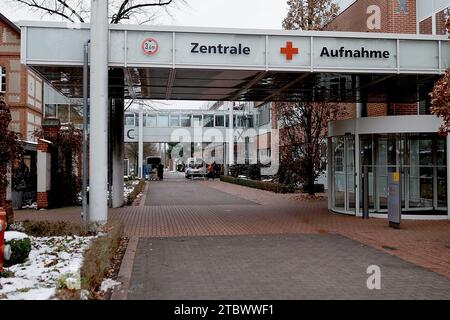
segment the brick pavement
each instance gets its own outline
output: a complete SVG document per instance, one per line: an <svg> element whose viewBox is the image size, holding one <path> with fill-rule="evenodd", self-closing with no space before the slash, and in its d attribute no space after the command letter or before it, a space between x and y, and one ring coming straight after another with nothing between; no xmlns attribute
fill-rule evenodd
<svg viewBox="0 0 450 320"><path fill-rule="evenodd" d="M178 182L190 184L188 188L195 187L190 193L184 193L181 187L172 180L152 181L147 184L146 192L139 205L110 210L111 220L124 222L127 234L131 236L144 237L216 236L223 235L311 234L339 234L436 272L450 278L450 221L403 221L401 231L388 228L386 219L374 219L364 220L357 217L329 213L326 201L305 201L293 200L291 195L282 195L217 181L187 181L181 178ZM16 211L16 220L32 219L39 220L67 220L75 222L81 221L79 207L43 211L32 211L28 210ZM196 192L189 204L178 205L172 201L181 194L185 203L192 192ZM211 193L224 196L220 204L215 204L207 198ZM180 187L180 192L165 192L158 195L158 190L175 190Z"/></svg>
<svg viewBox="0 0 450 320"><path fill-rule="evenodd" d="M166 238L141 238L137 247L127 299L269 299L446 299L450 299L450 280L437 274L339 235L263 235ZM369 290L366 285L368 277L367 268L372 265L380 266L381 273L381 290Z"/></svg>

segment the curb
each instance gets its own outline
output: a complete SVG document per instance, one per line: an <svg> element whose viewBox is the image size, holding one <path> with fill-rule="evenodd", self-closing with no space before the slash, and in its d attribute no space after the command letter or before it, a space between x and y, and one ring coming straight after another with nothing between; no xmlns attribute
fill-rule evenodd
<svg viewBox="0 0 450 320"><path fill-rule="evenodd" d="M139 241L139 237L135 236L131 236L127 248L122 261L119 272L117 281L122 284L116 287L115 287L111 295L111 300L127 300L128 293L132 272L134 262L134 258L136 253L137 247Z"/></svg>

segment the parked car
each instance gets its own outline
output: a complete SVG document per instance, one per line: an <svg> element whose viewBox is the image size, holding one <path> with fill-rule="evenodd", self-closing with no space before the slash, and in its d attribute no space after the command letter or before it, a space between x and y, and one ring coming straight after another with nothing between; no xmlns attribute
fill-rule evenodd
<svg viewBox="0 0 450 320"><path fill-rule="evenodd" d="M206 164L204 160L200 158L188 158L186 164L187 164L185 172L185 177L189 179L189 178L200 177L204 177L206 173Z"/></svg>

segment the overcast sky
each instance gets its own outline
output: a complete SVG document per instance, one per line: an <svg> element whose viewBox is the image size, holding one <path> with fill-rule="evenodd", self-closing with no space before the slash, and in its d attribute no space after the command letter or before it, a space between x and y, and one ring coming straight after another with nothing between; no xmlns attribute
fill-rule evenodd
<svg viewBox="0 0 450 320"><path fill-rule="evenodd" d="M286 0L186 0L187 5L170 9L171 16L164 14L158 19L157 24L169 25L188 26L217 27L240 28L277 29L281 29L281 23L287 12ZM39 12L32 12L22 7L18 7L14 0L0 0L2 4L0 8L0 12L12 21L17 22L20 20L58 20L58 18L46 16L44 19ZM198 107L201 103L196 102L178 102L174 104L178 107ZM340 4L341 10L356 0L336 0Z"/></svg>

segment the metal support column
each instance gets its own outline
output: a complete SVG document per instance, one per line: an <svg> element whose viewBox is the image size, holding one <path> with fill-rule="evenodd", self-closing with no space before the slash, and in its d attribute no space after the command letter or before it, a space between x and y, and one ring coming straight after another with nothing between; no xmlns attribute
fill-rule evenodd
<svg viewBox="0 0 450 320"><path fill-rule="evenodd" d="M143 167L144 162L143 147L143 118L144 114L143 111L143 107L140 103L139 113L138 128L139 128L138 139L138 168L139 178L145 178L144 169L144 165Z"/></svg>
<svg viewBox="0 0 450 320"><path fill-rule="evenodd" d="M108 42L109 38L108 33L108 0L91 0L91 49L90 90L91 94L90 123L93 124L90 129L90 176L89 205L90 221L101 224L106 223L108 218L107 196L108 130L107 126L108 116Z"/></svg>

